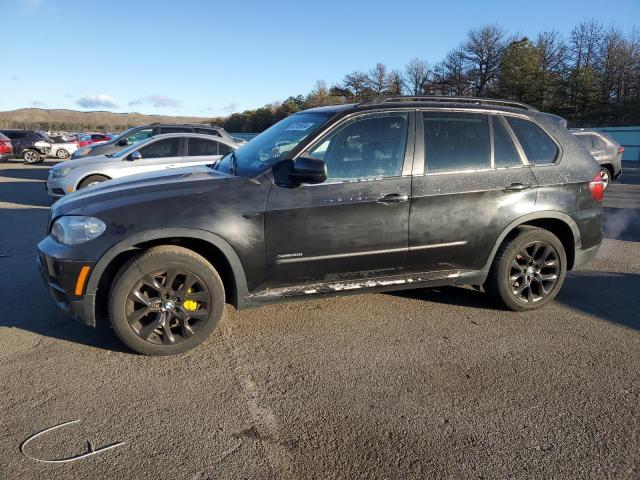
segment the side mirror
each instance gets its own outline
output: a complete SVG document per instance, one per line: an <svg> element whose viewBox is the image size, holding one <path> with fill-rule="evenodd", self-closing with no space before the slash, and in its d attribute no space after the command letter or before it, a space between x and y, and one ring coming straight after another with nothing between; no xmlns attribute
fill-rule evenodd
<svg viewBox="0 0 640 480"><path fill-rule="evenodd" d="M298 183L317 184L324 182L327 177L327 169L326 164L323 160L311 157L300 157L294 162L293 169L288 176Z"/></svg>
<svg viewBox="0 0 640 480"><path fill-rule="evenodd" d="M138 151L133 151L128 157L127 156L128 160L133 161L142 159L142 156L140 152Z"/></svg>
<svg viewBox="0 0 640 480"><path fill-rule="evenodd" d="M127 146L131 144L132 143L128 141L127 138L124 138L118 141L118 143L119 146Z"/></svg>

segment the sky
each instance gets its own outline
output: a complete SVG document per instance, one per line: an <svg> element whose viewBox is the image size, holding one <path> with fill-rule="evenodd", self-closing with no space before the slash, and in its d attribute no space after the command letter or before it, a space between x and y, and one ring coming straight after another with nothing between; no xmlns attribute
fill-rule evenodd
<svg viewBox="0 0 640 480"><path fill-rule="evenodd" d="M494 22L514 34L533 37L542 30L556 30L567 35L574 25L585 19L595 18L607 26L614 25L627 32L640 25L640 0L610 0L604 4L599 0L458 0L438 1L326 0L321 2L276 0L222 2L215 0L111 0L107 1L51 0L0 0L0 111L26 107L61 108L174 115L213 116L226 115L310 91L319 79L331 85L353 70L369 70L379 61L399 70L412 58L423 58L433 65L462 40L469 29Z"/></svg>

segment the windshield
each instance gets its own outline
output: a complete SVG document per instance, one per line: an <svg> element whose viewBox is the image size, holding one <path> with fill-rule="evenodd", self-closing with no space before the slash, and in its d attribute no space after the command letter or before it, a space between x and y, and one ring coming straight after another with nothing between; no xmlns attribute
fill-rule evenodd
<svg viewBox="0 0 640 480"><path fill-rule="evenodd" d="M216 169L241 176L249 177L257 174L270 167L278 161L286 157L287 153L294 149L301 141L314 132L330 117L330 113L301 113L287 117L271 127L234 152L227 155L216 165Z"/></svg>

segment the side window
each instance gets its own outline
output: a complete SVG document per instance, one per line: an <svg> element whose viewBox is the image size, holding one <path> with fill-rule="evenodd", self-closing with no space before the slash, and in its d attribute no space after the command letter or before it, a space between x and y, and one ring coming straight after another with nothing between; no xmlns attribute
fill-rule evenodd
<svg viewBox="0 0 640 480"><path fill-rule="evenodd" d="M486 169L491 168L489 127L488 116L483 114L477 114L437 112L423 112L425 155L425 172L440 172Z"/></svg>
<svg viewBox="0 0 640 480"><path fill-rule="evenodd" d="M509 134L500 117L496 116L492 118L494 145L494 160L496 168L505 168L521 166L522 164L519 154L513 143Z"/></svg>
<svg viewBox="0 0 640 480"><path fill-rule="evenodd" d="M159 158L174 157L178 156L180 142L180 138L170 138L157 141L139 150L140 153L143 159L148 158Z"/></svg>
<svg viewBox="0 0 640 480"><path fill-rule="evenodd" d="M600 137L597 135L592 135L592 139L593 143L595 149L601 150L606 149L607 146L605 141Z"/></svg>
<svg viewBox="0 0 640 480"><path fill-rule="evenodd" d="M542 129L532 122L518 118L512 117L506 117L507 121L516 135L525 153L530 164L537 165L549 165L555 163L558 153L558 149L556 145Z"/></svg>
<svg viewBox="0 0 640 480"><path fill-rule="evenodd" d="M309 154L314 157L324 159L327 165L328 180L341 181L348 181L399 176L401 175L404 161L408 127L408 114L403 112L364 116L355 119L340 127L312 149Z"/></svg>
<svg viewBox="0 0 640 480"><path fill-rule="evenodd" d="M153 131L150 127L149 129L145 129L139 130L133 133L127 137L127 140L132 143L135 143L144 140L153 136Z"/></svg>
<svg viewBox="0 0 640 480"><path fill-rule="evenodd" d="M171 133L193 133L193 128L189 127L161 127L161 132L162 134Z"/></svg>
<svg viewBox="0 0 640 480"><path fill-rule="evenodd" d="M200 128L194 128L195 132L197 133L215 136L219 137L221 136L218 131L212 129Z"/></svg>
<svg viewBox="0 0 640 480"><path fill-rule="evenodd" d="M218 146L216 141L198 138L189 138L188 151L188 156L199 156L214 155L218 155Z"/></svg>
<svg viewBox="0 0 640 480"><path fill-rule="evenodd" d="M221 155L225 155L233 150L231 147L223 143L218 143L218 154Z"/></svg>
<svg viewBox="0 0 640 480"><path fill-rule="evenodd" d="M575 135L575 136L579 143L587 149L590 150L593 148L592 142L591 135Z"/></svg>

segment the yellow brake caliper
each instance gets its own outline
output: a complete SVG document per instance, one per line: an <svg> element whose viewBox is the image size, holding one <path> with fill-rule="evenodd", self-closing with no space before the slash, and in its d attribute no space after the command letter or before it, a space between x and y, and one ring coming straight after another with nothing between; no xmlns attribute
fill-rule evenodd
<svg viewBox="0 0 640 480"><path fill-rule="evenodd" d="M198 303L194 300L185 300L183 303L183 307L187 310L197 310L199 307ZM192 289L191 288L186 292L189 293L193 293Z"/></svg>

